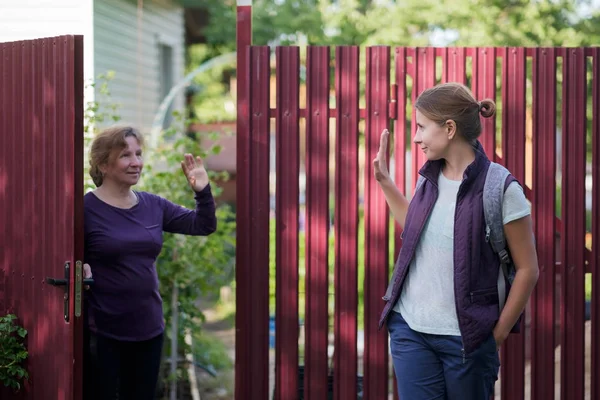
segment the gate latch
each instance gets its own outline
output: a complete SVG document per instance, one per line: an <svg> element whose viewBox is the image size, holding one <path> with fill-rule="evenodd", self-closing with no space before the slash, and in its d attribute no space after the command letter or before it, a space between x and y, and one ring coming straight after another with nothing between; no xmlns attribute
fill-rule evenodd
<svg viewBox="0 0 600 400"><path fill-rule="evenodd" d="M69 322L70 318L69 305L70 307L70 263L68 260L64 265L64 278L60 279L48 277L45 280L47 284L57 287L64 287L63 304L63 314L65 322ZM75 275L75 317L81 317L81 305L82 295L81 291L83 285L92 285L94 281L91 279L83 279L82 262L77 260L76 264Z"/></svg>

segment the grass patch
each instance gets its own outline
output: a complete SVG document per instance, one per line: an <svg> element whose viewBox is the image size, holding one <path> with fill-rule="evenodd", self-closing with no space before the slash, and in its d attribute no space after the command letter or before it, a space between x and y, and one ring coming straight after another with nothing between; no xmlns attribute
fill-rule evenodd
<svg viewBox="0 0 600 400"><path fill-rule="evenodd" d="M227 370L232 368L233 364L228 355L228 350L224 344L217 338L208 334L202 330L193 333L193 343L192 348L195 360L199 364L216 372Z"/></svg>
<svg viewBox="0 0 600 400"><path fill-rule="evenodd" d="M592 274L590 273L586 273L585 276L585 297L586 301L591 301L592 295Z"/></svg>

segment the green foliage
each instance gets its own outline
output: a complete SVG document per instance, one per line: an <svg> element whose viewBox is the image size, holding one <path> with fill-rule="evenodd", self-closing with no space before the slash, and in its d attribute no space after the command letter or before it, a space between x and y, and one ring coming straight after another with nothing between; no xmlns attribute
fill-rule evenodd
<svg viewBox="0 0 600 400"><path fill-rule="evenodd" d="M585 276L585 300L587 301L591 301L592 297L592 274L590 273L586 273Z"/></svg>
<svg viewBox="0 0 600 400"><path fill-rule="evenodd" d="M23 342L28 332L14 321L18 318L12 314L0 317L0 381L5 386L17 391L21 388L21 382L29 377L24 365L24 361L28 358L28 353Z"/></svg>
<svg viewBox="0 0 600 400"><path fill-rule="evenodd" d="M561 46L590 45L598 42L600 12L594 9L592 0L573 1L565 0L441 0L374 1L366 0L310 0L306 1L286 0L254 0L253 5L253 43L258 45L273 44L301 44L330 45L341 44L364 45L376 44L418 46L431 44L433 38L441 32L452 31L452 37L449 44L464 46ZM204 0L203 7L210 16L208 25L204 30L208 46L215 51L235 50L235 2L231 0ZM586 6L593 11L586 13L580 11Z"/></svg>
<svg viewBox="0 0 600 400"><path fill-rule="evenodd" d="M229 87L229 77L235 76L235 63L228 65L217 65L194 78L194 84L197 89L194 99L193 110L194 118L203 123L209 123L217 121L232 121L236 119L235 108L235 101L232 93ZM204 62L215 56L215 52L205 45L198 45L188 48L188 67L186 73L190 72Z"/></svg>
<svg viewBox="0 0 600 400"><path fill-rule="evenodd" d="M198 298L216 295L221 287L230 283L234 276L235 254L235 219L230 206L226 204L217 207L218 230L207 237L186 236L167 233L163 234L163 249L157 261L157 265L166 323L170 326L173 316L170 302L175 285L178 289L178 306L179 316L178 320L179 336L178 340L184 353L191 350L184 340L184 333L188 330L194 332L199 330L199 322L205 318L197 304ZM166 140L152 153L152 163L146 166L145 176L141 185L142 189L163 197L175 203L191 209L195 208L194 196L180 167L185 152L204 157L210 154L218 153L220 149L214 146L207 148L202 145L202 137L197 141L183 135L176 135L176 131L182 132L183 128L177 130L171 127L165 134ZM226 174L208 171L214 197L222 191L214 182L228 178ZM175 112L175 119L185 126L186 122Z"/></svg>
<svg viewBox="0 0 600 400"><path fill-rule="evenodd" d="M193 352L196 362L204 367L217 372L229 369L233 367L233 364L228 355L228 351L224 344L218 339L202 331L198 331L193 334Z"/></svg>

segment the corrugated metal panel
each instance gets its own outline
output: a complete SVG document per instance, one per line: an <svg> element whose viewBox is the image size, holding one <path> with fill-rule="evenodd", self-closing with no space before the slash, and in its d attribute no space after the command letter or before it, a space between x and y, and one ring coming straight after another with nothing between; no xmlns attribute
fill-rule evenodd
<svg viewBox="0 0 600 400"><path fill-rule="evenodd" d="M277 47L277 115L276 138L277 152L276 157L277 175L280 179L276 192L276 262L278 266L276 274L276 357L275 400L295 400L297 396L298 376L297 372L299 327L298 294L299 273L298 268L299 244L298 240L299 198L300 137L299 128L299 104L300 56L298 47Z"/></svg>
<svg viewBox="0 0 600 400"><path fill-rule="evenodd" d="M247 48L246 58L247 68L244 78L246 85L244 92L248 95L247 112L248 119L244 121L247 127L247 141L242 142L238 150L246 150L243 155L245 161L238 163L238 182L246 179L247 191L237 191L248 202L238 208L248 219L242 225L238 224L238 237L243 236L242 240L238 239L236 254L236 366L236 398L242 400L260 400L268 398L269 380L269 183L270 122L269 117L270 69L268 46Z"/></svg>
<svg viewBox="0 0 600 400"><path fill-rule="evenodd" d="M335 243L335 288L335 301L334 362L334 399L339 400L357 398L356 376L358 368L357 340L358 276L358 225L353 222L358 221L359 181L359 153L358 149L359 137L359 50L359 46L345 46L336 48L336 64L335 75L336 103L340 117L336 119L336 144L335 193L344 193L344 196L335 196L335 232L337 236Z"/></svg>
<svg viewBox="0 0 600 400"><path fill-rule="evenodd" d="M593 258L591 263L592 279L592 287L597 289L592 291L592 303L591 308L592 312L591 321L592 326L591 331L592 342L591 347L591 371L600 371L600 339L600 316L600 239L600 196L600 47L593 49L592 104L593 105L592 118L592 132L593 162L592 173L593 177L592 230L593 239L592 244ZM595 400L600 399L600 379L591 378L591 399Z"/></svg>
<svg viewBox="0 0 600 400"><path fill-rule="evenodd" d="M390 72L390 48L384 46L368 47L366 54L367 70L366 93L365 165L364 214L365 238L365 265L364 294L364 317L365 347L364 358L365 398L376 399L384 399L388 392L388 339L386 330L378 330L378 323L382 304L381 297L388 281L389 261L389 213L384 194L373 177L373 166L371 161L377 156L382 131L389 128Z"/></svg>
<svg viewBox="0 0 600 400"><path fill-rule="evenodd" d="M584 398L585 369L584 364L585 351L584 320L584 288L585 254L582 250L585 245L586 222L585 215L586 139L586 104L587 100L586 63L584 49L562 49L563 58L562 113L562 203L561 257L562 263L560 270L561 276L561 400Z"/></svg>
<svg viewBox="0 0 600 400"><path fill-rule="evenodd" d="M526 100L526 61L524 48L505 48L503 53L502 76L502 151L504 164L522 185L525 185ZM502 393L512 399L518 399L523 398L525 389L525 362L524 358L525 348L524 334L509 336L501 349L501 361Z"/></svg>
<svg viewBox="0 0 600 400"><path fill-rule="evenodd" d="M143 9L138 10L136 2L121 0L95 0L94 5L94 42L95 62L94 69L97 76L110 70L115 71L115 79L110 83L111 96L108 102L119 104L117 112L124 123L136 124L143 132L148 132L159 105L162 100L160 84L161 78L160 45L164 44L172 47L172 84L183 78L185 44L183 10L176 2L168 0L144 2ZM174 108L180 110L183 106L184 98L182 92L176 99Z"/></svg>
<svg viewBox="0 0 600 400"><path fill-rule="evenodd" d="M80 364L74 365L74 356L79 361L81 354L74 354L74 343L80 339L75 329L78 324L73 315L73 302L69 308L70 322L66 324L63 314L63 290L46 284L45 277L64 278L64 262L70 262L72 267L82 255L81 239L76 243L74 238L82 238L82 138L83 38L69 36L1 44L0 78L0 210L2 225L0 229L0 269L4 278L3 287L5 312L15 313L28 332L27 346L30 356L28 363L30 378L19 399L73 399L74 367L81 371ZM0 391L3 399L12 397L9 393Z"/></svg>
<svg viewBox="0 0 600 400"><path fill-rule="evenodd" d="M410 161L407 160L407 141L411 141L412 133L407 127L408 123L407 118L408 89L407 84L407 52L405 47L395 48L395 87L397 91L395 95L397 106L396 118L394 122L394 169L395 171L394 180L400 189L407 193L407 186L408 168L410 168ZM393 260L396 260L402 248L402 234L403 230L398 223L394 220L394 255ZM392 382L393 388L393 399L398 400L397 380L394 373Z"/></svg>
<svg viewBox="0 0 600 400"><path fill-rule="evenodd" d="M555 359L555 317L554 313L555 297L555 242L556 223L555 212L556 190L556 98L556 51L552 48L543 48L534 50L533 61L533 155L534 173L532 190L534 194L532 211L535 228L535 235L538 248L543 250L538 253L540 276L532 298L531 326L531 337L536 338L531 343L531 390L533 399L554 399L555 381L554 365Z"/></svg>
<svg viewBox="0 0 600 400"><path fill-rule="evenodd" d="M252 62L250 58L251 52L247 49L251 42L251 25L252 14L250 6L238 7L237 16L238 20L237 25L238 32L237 39L237 68L238 72L236 90L237 95L236 146L237 150L236 155L237 174L236 179L236 190L240 195L236 203L236 296L235 375L235 400L258 400L266 397L262 393L248 399L248 394L252 395L253 384L251 376L247 371L252 371L252 341L262 330L254 325L251 316L254 306L252 302L253 296L251 282L253 262L250 258L250 253L253 240L251 235L252 217L256 210L251 208L249 195L254 188L251 181L252 173L250 169L250 155L253 145L250 126L250 103L252 99L249 92L249 84ZM261 376L258 378L266 380L268 376ZM267 294L269 289L267 285Z"/></svg>
<svg viewBox="0 0 600 400"><path fill-rule="evenodd" d="M412 56L412 79L413 83L412 90L412 104L414 104L421 93L425 90L435 85L436 81L436 57L434 48L415 48L409 50L409 55ZM412 188L414 189L419 175L418 172L425 162L426 158L423 152L418 151L411 151L413 165L412 166ZM413 106L412 121L412 132L416 132L416 110ZM411 149L416 149L419 147L413 143Z"/></svg>
<svg viewBox="0 0 600 400"><path fill-rule="evenodd" d="M496 57L494 48L474 48L472 51L472 63L473 73L471 82L473 93L478 100L489 99L496 100ZM482 128L482 133L480 140L486 154L491 160L495 160L496 148L496 118L481 118Z"/></svg>
<svg viewBox="0 0 600 400"><path fill-rule="evenodd" d="M328 339L328 255L329 213L329 72L330 51L329 47L309 46L307 50L307 73L306 152L306 173L307 177L306 208L306 314L305 334L306 338L305 359L304 392L307 398L318 400L327 398L328 359L327 355Z"/></svg>

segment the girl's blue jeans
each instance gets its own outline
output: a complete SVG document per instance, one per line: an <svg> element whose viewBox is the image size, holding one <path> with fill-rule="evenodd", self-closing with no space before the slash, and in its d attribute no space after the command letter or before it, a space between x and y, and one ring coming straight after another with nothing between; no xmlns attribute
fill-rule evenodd
<svg viewBox="0 0 600 400"><path fill-rule="evenodd" d="M399 313L391 311L387 324L390 336L390 346L398 387L399 399L422 400L488 400L494 392L494 386L497 379L500 364L495 340L492 334L478 349L463 358L462 343L460 336L434 335L413 331Z"/></svg>

